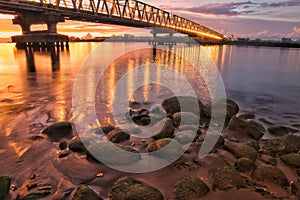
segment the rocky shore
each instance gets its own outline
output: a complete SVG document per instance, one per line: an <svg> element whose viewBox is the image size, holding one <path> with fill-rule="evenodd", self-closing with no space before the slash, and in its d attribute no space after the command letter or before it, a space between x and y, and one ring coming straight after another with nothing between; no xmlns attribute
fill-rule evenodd
<svg viewBox="0 0 300 200"><path fill-rule="evenodd" d="M300 199L300 134L295 127L269 125L258 121L253 113L247 112L240 112L239 106L231 99L222 99L205 106L200 100L190 97L172 97L164 100L160 106L144 107L142 102L131 102L124 124L134 128L122 129L118 126L113 124L106 124L100 127L92 128L85 134L78 134L72 122L58 122L46 127L42 126L36 129L36 133L26 137L23 142L28 143L30 147L23 152L21 156L11 159L9 151L1 158L0 185L0 199L19 199L23 200L36 199L65 199L80 200L89 199L132 200L130 199L149 200L171 199L180 200L215 199ZM128 165L141 162L143 167L143 160L139 153L152 152L161 159L173 159L172 156L183 153L175 162L161 169L151 172L141 174L120 172L103 164L120 165ZM211 124L211 107L219 105L227 105L226 112L217 110L217 114L225 115L225 122L223 130L209 154L200 159L198 155L201 146L210 141L211 135L207 135L209 126L220 126L224 124ZM120 149L133 153L136 155L119 160ZM139 127L148 127L148 138L138 137L144 134ZM110 148L109 141L115 144L118 148ZM96 158L94 154L101 155L101 162ZM163 151L168 144L173 144L168 150ZM92 138L99 138L96 142ZM155 154L156 150L162 153Z"/></svg>

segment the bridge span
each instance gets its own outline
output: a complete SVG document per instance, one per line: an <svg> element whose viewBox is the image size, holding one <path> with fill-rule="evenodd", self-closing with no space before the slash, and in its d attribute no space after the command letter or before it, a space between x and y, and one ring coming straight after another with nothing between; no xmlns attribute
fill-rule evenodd
<svg viewBox="0 0 300 200"><path fill-rule="evenodd" d="M20 44L27 41L46 42L49 40L56 40L56 42L64 42L68 41L67 36L57 34L57 23L67 20L73 20L100 23L134 27L151 28L161 28L172 31L189 35L189 36L198 38L200 40L219 42L219 41L230 40L226 36L220 33L183 17L171 13L142 2L134 0L0 0L0 13L12 14L16 15L12 22L21 26L23 35L19 36L13 37L13 41ZM34 32L30 30L30 26L34 24L47 24L48 30L43 32L43 31ZM155 35L156 35L155 31L151 32Z"/></svg>

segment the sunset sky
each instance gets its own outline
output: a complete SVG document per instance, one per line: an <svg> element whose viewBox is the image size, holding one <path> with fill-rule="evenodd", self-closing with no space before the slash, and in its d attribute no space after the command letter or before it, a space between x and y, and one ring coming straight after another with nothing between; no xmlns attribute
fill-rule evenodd
<svg viewBox="0 0 300 200"><path fill-rule="evenodd" d="M143 2L147 3L174 13L187 18L223 33L228 36L234 35L236 37L267 38L266 37L273 38L288 37L300 39L300 0L233 0L158 0L144 0ZM108 36L120 33L129 29L125 27L69 21L68 22L59 24L59 32L70 35L79 36L83 36L90 32L94 36ZM20 34L20 27L12 24L11 20L13 16L4 15L0 15L0 37L8 37L12 35ZM33 29L40 29L41 27L36 25Z"/></svg>

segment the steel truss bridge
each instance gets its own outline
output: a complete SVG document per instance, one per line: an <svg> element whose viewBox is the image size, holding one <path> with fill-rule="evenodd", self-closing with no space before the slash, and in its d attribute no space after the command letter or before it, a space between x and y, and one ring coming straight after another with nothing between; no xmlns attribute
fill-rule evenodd
<svg viewBox="0 0 300 200"><path fill-rule="evenodd" d="M14 24L19 24L22 28L23 34L30 32L30 25L33 24L47 23L49 32L56 31L56 24L65 20L72 20L119 25L134 27L153 27L162 28L189 35L190 36L214 41L229 40L226 36L211 29L187 19L142 2L134 0L0 0L0 13L13 14L18 15L19 19L14 19Z"/></svg>

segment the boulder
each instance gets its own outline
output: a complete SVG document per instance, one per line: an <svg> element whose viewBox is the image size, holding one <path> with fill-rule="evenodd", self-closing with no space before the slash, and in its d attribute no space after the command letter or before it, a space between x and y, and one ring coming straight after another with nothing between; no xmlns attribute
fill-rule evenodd
<svg viewBox="0 0 300 200"><path fill-rule="evenodd" d="M205 184L202 180L195 176L189 176L180 180L175 184L174 189L174 199L177 200L197 200L201 198L201 196L202 196L210 191L209 187Z"/></svg>
<svg viewBox="0 0 300 200"><path fill-rule="evenodd" d="M247 158L239 158L236 163L235 166L238 171L243 172L247 172L253 170L255 168L255 164L254 161Z"/></svg>
<svg viewBox="0 0 300 200"><path fill-rule="evenodd" d="M173 117L172 122L173 120L173 125L176 127L186 125L193 125L198 127L200 119L200 116L193 113L187 112L178 112L174 114Z"/></svg>
<svg viewBox="0 0 300 200"><path fill-rule="evenodd" d="M205 115L210 117L212 113L211 109L213 106L215 110L217 115L224 116L228 119L229 119L233 116L239 112L239 107L236 102L232 101L234 100L229 99L221 98L223 99L219 99L209 104L208 104L206 112L205 110ZM225 110L220 110L223 108L225 108Z"/></svg>
<svg viewBox="0 0 300 200"><path fill-rule="evenodd" d="M58 141L63 138L71 138L72 134L72 126L70 122L59 122L49 126L40 132L43 134L45 134L53 141Z"/></svg>
<svg viewBox="0 0 300 200"><path fill-rule="evenodd" d="M300 147L300 136L291 134L287 135L286 135L280 138L276 138L264 141L264 146L262 147L266 150L276 154L281 155L298 152L298 151Z"/></svg>
<svg viewBox="0 0 300 200"><path fill-rule="evenodd" d="M162 200L164 199L160 191L154 187L140 180L135 179L130 177L122 177L115 182L109 195L109 199L114 200Z"/></svg>
<svg viewBox="0 0 300 200"><path fill-rule="evenodd" d="M262 124L259 123L253 120L251 120L247 119L247 120L234 116L233 116L229 122L228 124L228 128L231 130L233 130L243 133L256 140L257 140L261 139L266 131Z"/></svg>
<svg viewBox="0 0 300 200"><path fill-rule="evenodd" d="M182 144L185 144L193 142L197 134L197 132L192 130L189 130L185 131L177 132L175 137L176 141L177 141Z"/></svg>
<svg viewBox="0 0 300 200"><path fill-rule="evenodd" d="M86 185L81 185L77 187L73 192L73 196L72 200L102 200L102 198L98 196L98 194L94 192L91 188Z"/></svg>
<svg viewBox="0 0 300 200"><path fill-rule="evenodd" d="M115 130L110 131L106 136L110 141L116 143L120 143L129 139L130 136L131 135L126 132L120 129L113 129Z"/></svg>
<svg viewBox="0 0 300 200"><path fill-rule="evenodd" d="M228 165L226 165L215 169L213 172L213 187L222 190L227 190L237 188L244 188L245 186L245 182L242 177L237 170L235 170L232 166Z"/></svg>
<svg viewBox="0 0 300 200"><path fill-rule="evenodd" d="M11 183L11 179L9 177L5 176L0 176L0 199L4 199L9 193Z"/></svg>
<svg viewBox="0 0 300 200"><path fill-rule="evenodd" d="M171 138L173 137L174 133L174 127L171 119L170 118L166 118L156 123L151 129L153 131L154 131L153 135L151 137L154 139Z"/></svg>
<svg viewBox="0 0 300 200"><path fill-rule="evenodd" d="M184 153L184 149L183 149L181 144L179 144L176 140L168 138L163 138L153 142L152 141L149 145L148 143L147 150L149 153L150 151L152 155L169 160L173 160L173 159L177 158Z"/></svg>
<svg viewBox="0 0 300 200"><path fill-rule="evenodd" d="M254 149L246 144L234 142L226 141L224 143L224 149L227 150L233 154L238 158L247 158L251 160L256 160L257 156L258 156L258 152Z"/></svg>
<svg viewBox="0 0 300 200"><path fill-rule="evenodd" d="M283 162L290 166L294 168L300 168L300 154L296 153L289 153L291 154L287 154L283 155L280 157Z"/></svg>
<svg viewBox="0 0 300 200"><path fill-rule="evenodd" d="M88 149L87 156L92 159L96 161L99 161L105 164L114 165L129 165L136 162L140 160L141 158L140 154L135 150L130 147L125 146L120 144L115 144L108 142L102 141L97 143L96 143L89 146Z"/></svg>
<svg viewBox="0 0 300 200"><path fill-rule="evenodd" d="M191 112L196 114L199 115L201 110L203 110L204 106L200 100L194 97L186 96L179 96L177 97L176 96L166 99L162 102L162 106L168 114L172 114L172 115L178 112Z"/></svg>
<svg viewBox="0 0 300 200"><path fill-rule="evenodd" d="M277 136L281 136L288 135L290 133L294 133L298 132L298 130L290 127L284 126L271 126L267 128L269 129L268 130L271 135Z"/></svg>
<svg viewBox="0 0 300 200"><path fill-rule="evenodd" d="M256 168L252 173L251 176L257 180L262 181L270 181L274 183L283 187L289 186L289 182L287 178L283 172L278 168L274 166L266 164L259 164Z"/></svg>

